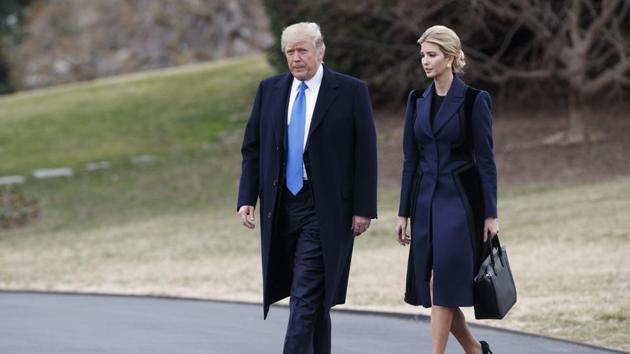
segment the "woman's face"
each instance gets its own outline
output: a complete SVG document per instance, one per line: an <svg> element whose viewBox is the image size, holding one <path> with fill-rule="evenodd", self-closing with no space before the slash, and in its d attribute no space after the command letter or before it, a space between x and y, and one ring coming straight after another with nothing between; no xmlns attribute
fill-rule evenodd
<svg viewBox="0 0 630 354"><path fill-rule="evenodd" d="M423 42L421 45L420 56L421 54L421 63L427 77L433 79L443 74L448 70L451 70L450 66L452 61L452 57L447 57L442 51L438 45L428 42Z"/></svg>

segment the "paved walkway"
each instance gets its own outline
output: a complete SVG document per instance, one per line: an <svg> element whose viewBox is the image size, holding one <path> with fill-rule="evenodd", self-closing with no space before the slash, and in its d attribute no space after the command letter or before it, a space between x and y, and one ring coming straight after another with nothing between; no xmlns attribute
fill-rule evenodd
<svg viewBox="0 0 630 354"><path fill-rule="evenodd" d="M286 307L273 307L267 320L263 322L261 306L208 301L142 297L48 294L42 293L0 292L0 353L52 354L57 353L182 353L189 354L200 353L227 354L280 353L288 314ZM333 311L333 354L383 354L430 353L429 325L425 318L414 318L407 316L386 316L370 313L357 313L345 311ZM609 350L540 337L474 326L474 334L490 342L495 353L501 354L548 353L616 353ZM446 353L463 353L452 336Z"/></svg>

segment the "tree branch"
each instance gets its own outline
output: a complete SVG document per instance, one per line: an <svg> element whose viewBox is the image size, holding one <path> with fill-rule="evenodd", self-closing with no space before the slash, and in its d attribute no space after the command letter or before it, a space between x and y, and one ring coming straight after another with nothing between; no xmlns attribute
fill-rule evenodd
<svg viewBox="0 0 630 354"><path fill-rule="evenodd" d="M581 86L575 88L587 94L593 94L600 90L604 89L608 85L624 77L630 69L630 60L624 60L626 61L621 61L616 65L610 69L607 70L595 78L589 81L585 84Z"/></svg>
<svg viewBox="0 0 630 354"><path fill-rule="evenodd" d="M611 17L620 4L618 0L603 0L602 5L601 14L593 19L595 20L591 24L585 31L583 39L585 42L590 44L595 38L599 31L610 21Z"/></svg>
<svg viewBox="0 0 630 354"><path fill-rule="evenodd" d="M484 79L494 82L500 83L505 82L511 79L516 79L537 80L551 78L553 75L553 71L546 69L536 69L524 70L512 68L501 63L484 53L473 48L467 47L467 52L471 53L471 57L480 59L476 63L481 69L486 71L488 74Z"/></svg>

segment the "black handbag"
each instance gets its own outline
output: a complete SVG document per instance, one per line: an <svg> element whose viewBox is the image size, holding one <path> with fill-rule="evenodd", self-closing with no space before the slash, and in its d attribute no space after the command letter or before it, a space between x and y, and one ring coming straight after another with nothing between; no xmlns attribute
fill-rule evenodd
<svg viewBox="0 0 630 354"><path fill-rule="evenodd" d="M482 262L478 273L474 280L474 310L476 319L502 319L517 301L517 293L507 254L505 247L502 248L497 234L484 244L486 257Z"/></svg>

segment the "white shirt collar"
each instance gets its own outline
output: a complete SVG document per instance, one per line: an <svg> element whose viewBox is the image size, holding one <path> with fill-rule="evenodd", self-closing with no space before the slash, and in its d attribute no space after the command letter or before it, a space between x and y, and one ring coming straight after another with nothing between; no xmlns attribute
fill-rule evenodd
<svg viewBox="0 0 630 354"><path fill-rule="evenodd" d="M323 75L323 66L321 63L315 75L310 79L305 81L305 82L307 86L311 92L316 92L318 91L322 81ZM292 91L297 91L300 83L301 81L295 78L294 79L292 83Z"/></svg>

